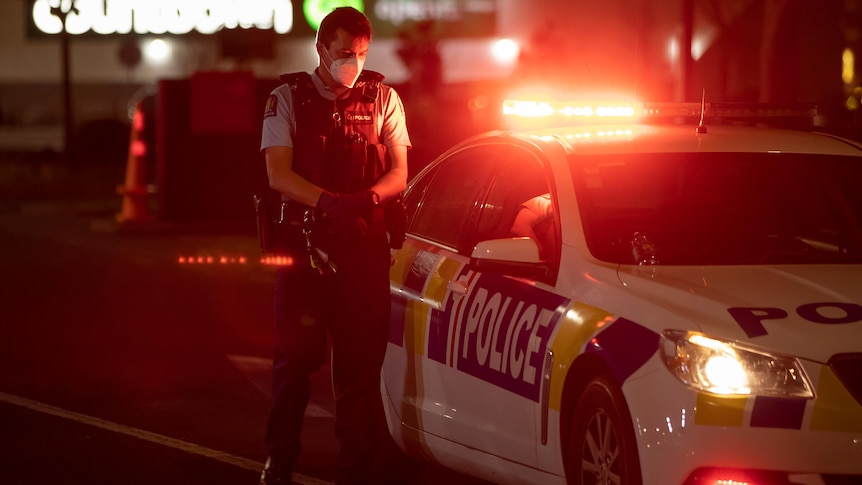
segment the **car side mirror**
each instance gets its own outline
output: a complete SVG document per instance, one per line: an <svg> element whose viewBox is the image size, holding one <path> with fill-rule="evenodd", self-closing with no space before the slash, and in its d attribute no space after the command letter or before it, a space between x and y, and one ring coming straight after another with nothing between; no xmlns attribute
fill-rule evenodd
<svg viewBox="0 0 862 485"><path fill-rule="evenodd" d="M535 241L527 237L497 239L481 241L475 245L471 255L469 266L474 271L497 273L518 277L536 279L545 278L548 274L549 268L548 264L540 259L538 246Z"/></svg>

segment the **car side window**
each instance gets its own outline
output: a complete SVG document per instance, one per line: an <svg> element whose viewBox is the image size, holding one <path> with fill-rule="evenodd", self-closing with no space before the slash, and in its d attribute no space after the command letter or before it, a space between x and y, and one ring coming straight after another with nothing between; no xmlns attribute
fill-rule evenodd
<svg viewBox="0 0 862 485"><path fill-rule="evenodd" d="M496 149L490 146L468 148L454 154L439 164L436 169L425 174L411 191L408 201L408 212L412 212L409 232L422 237L462 251L468 251L463 235L470 224L470 218L474 216L474 208L477 200L481 199L490 181L490 177L494 166Z"/></svg>
<svg viewBox="0 0 862 485"><path fill-rule="evenodd" d="M549 259L557 251L556 222L549 185L539 160L526 150L510 147L507 153L508 157L495 177L482 207L473 244L483 240L513 237L529 237L535 240L540 249L540 258Z"/></svg>

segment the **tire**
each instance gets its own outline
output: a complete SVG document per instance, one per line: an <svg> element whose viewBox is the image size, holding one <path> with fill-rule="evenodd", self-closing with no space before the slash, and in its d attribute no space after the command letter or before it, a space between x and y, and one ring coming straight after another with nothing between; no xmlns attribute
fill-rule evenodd
<svg viewBox="0 0 862 485"><path fill-rule="evenodd" d="M572 422L566 457L567 484L572 485L641 485L641 476L636 441L632 421L621 392L609 377L598 376L587 384L576 405Z"/></svg>

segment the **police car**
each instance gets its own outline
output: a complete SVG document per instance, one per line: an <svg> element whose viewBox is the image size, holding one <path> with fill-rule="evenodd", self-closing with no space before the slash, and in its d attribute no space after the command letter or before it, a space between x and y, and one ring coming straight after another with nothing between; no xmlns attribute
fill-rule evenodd
<svg viewBox="0 0 862 485"><path fill-rule="evenodd" d="M513 99L504 110L523 127L474 136L444 153L413 178L404 196L408 217L407 237L391 268L392 323L382 381L389 430L407 453L485 480L508 484L862 484L862 144L814 132L763 127L773 121L813 117L811 107L718 104L573 104ZM541 119L554 126L522 126Z"/></svg>

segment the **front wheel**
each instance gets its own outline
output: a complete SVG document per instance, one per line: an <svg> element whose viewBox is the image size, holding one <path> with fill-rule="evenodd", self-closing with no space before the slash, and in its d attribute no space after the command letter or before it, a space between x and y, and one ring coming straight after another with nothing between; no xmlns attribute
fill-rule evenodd
<svg viewBox="0 0 862 485"><path fill-rule="evenodd" d="M569 444L566 459L567 481L568 485L641 485L641 478L637 447L632 422L621 392L609 378L600 376L589 382L577 402L572 422Z"/></svg>

